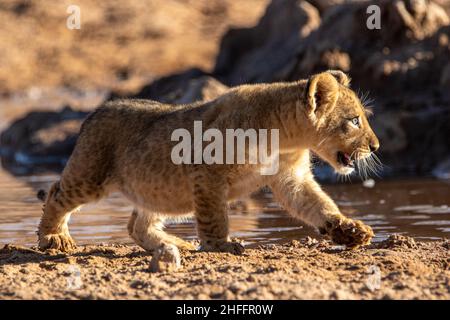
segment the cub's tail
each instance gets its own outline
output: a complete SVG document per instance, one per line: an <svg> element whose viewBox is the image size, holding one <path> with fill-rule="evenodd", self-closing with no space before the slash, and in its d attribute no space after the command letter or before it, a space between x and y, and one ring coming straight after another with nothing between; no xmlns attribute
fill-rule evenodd
<svg viewBox="0 0 450 320"><path fill-rule="evenodd" d="M38 199L42 201L43 202L45 202L47 197L47 192L45 190L41 189L37 192L37 194L36 195Z"/></svg>

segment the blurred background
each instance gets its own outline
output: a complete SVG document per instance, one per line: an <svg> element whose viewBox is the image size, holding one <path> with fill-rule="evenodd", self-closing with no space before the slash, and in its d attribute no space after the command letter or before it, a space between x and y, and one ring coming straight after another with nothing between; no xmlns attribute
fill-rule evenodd
<svg viewBox="0 0 450 320"><path fill-rule="evenodd" d="M155 0L105 1L93 0L61 1L0 0L0 211L0 241L32 243L41 208L34 195L36 188L46 187L57 178L73 148L80 125L88 113L104 101L118 97L138 97L173 103L183 103L211 99L238 84L298 80L327 69L340 69L351 75L353 88L371 101L375 115L370 120L381 143L379 155L384 165L379 179L362 182L356 177L352 182L340 183L327 165L319 164L315 172L319 179L330 184L326 188L349 215L354 214L374 227L380 239L394 231L428 239L447 237L450 230L450 143L450 0L396 0L392 1L336 0ZM246 212L258 212L259 216L238 214L232 227L236 236L246 237L252 242L297 237L312 231L287 218L266 193L246 208ZM98 204L88 206L84 215L74 219L75 239L126 239L124 224L132 208L117 194ZM374 4L380 8L380 29L369 29L367 7ZM80 29L68 29L69 5L77 5L80 10ZM192 224L173 230L187 237L193 234Z"/></svg>

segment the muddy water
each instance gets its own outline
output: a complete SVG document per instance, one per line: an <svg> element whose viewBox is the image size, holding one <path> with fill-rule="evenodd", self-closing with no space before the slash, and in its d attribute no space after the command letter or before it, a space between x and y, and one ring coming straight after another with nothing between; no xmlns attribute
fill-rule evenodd
<svg viewBox="0 0 450 320"><path fill-rule="evenodd" d="M389 234L398 233L411 236L421 240L435 240L441 238L450 238L450 184L440 180L416 180L379 181L373 186L365 187L359 182L342 185L329 185L324 187L337 202L343 212L349 216L362 220L373 228L376 234L374 241L380 241L386 238ZM40 217L41 205L35 196L37 190L42 187L47 188L58 176L43 176L13 177L0 169L0 244L10 243L28 245L33 245L37 242L35 232ZM230 219L232 236L242 239L248 244L277 243L310 236L317 236L313 230L292 219L275 203L270 194L262 194L247 201L245 211L241 205L231 210ZM131 243L126 231L126 224L133 206L118 194L113 194L108 198L94 204L85 205L80 212L73 215L70 224L71 234L79 244L112 242ZM185 221L180 223L168 223L168 231L188 239L196 237L193 221Z"/></svg>

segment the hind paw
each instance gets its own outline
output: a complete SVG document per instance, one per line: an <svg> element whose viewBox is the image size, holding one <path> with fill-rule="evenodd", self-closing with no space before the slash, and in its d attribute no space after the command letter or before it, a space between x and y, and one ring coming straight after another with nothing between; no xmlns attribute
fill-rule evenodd
<svg viewBox="0 0 450 320"><path fill-rule="evenodd" d="M150 264L150 270L153 272L158 272L165 271L169 272L178 270L181 266L181 259L180 254L178 249L175 245L171 244L163 244L154 251Z"/></svg>
<svg viewBox="0 0 450 320"><path fill-rule="evenodd" d="M71 235L60 233L62 234L50 234L39 237L38 248L42 251L49 249L54 249L65 252L69 252L76 249L76 245L74 241L70 236Z"/></svg>

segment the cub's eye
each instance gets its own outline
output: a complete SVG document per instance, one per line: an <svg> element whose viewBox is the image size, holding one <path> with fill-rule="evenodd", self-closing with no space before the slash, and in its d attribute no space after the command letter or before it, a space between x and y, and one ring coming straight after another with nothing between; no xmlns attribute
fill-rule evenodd
<svg viewBox="0 0 450 320"><path fill-rule="evenodd" d="M353 125L357 127L360 127L360 124L359 117L355 117L350 120Z"/></svg>

